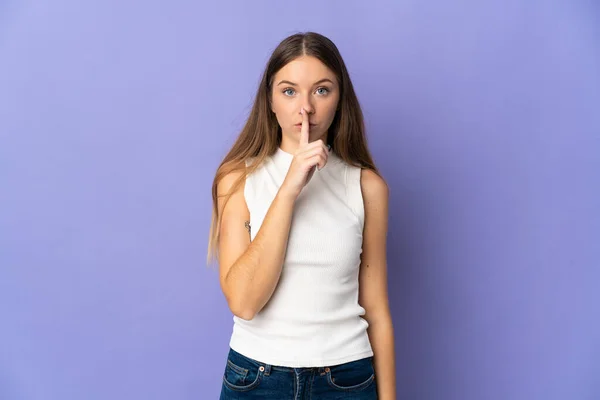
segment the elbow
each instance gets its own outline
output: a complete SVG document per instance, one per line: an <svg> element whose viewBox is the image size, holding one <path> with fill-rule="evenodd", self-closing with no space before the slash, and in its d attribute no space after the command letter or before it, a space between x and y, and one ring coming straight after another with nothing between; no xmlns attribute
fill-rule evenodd
<svg viewBox="0 0 600 400"><path fill-rule="evenodd" d="M239 312L234 313L235 316L244 320L249 321L253 319L255 317L256 313L251 310L247 309L248 310L243 310Z"/></svg>
<svg viewBox="0 0 600 400"><path fill-rule="evenodd" d="M255 317L256 313L255 309L249 305L247 301L229 301L228 303L231 311L235 316L244 320L250 321Z"/></svg>
<svg viewBox="0 0 600 400"><path fill-rule="evenodd" d="M243 288L237 287L232 287L231 285L227 285L227 282L223 282L222 287L228 306L233 315L244 320L251 321L259 311L254 305L254 303L250 298L252 297Z"/></svg>
<svg viewBox="0 0 600 400"><path fill-rule="evenodd" d="M237 317L248 321L253 319L257 312L252 306L251 302L246 298L249 296L239 294L240 290L237 288L233 288L225 283L227 282L222 282L222 290L229 308L233 315Z"/></svg>

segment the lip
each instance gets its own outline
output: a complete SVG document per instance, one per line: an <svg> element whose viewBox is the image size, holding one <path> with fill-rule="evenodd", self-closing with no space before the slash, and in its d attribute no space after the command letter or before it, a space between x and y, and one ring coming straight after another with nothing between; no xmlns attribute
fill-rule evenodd
<svg viewBox="0 0 600 400"><path fill-rule="evenodd" d="M312 127L318 125L316 124L309 123L309 127ZM297 123L299 124L295 124L295 126L300 127L302 126L302 123Z"/></svg>

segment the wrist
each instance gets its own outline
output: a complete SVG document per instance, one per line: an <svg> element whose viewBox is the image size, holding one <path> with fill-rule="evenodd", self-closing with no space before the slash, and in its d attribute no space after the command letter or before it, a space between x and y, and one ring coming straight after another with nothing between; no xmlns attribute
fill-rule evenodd
<svg viewBox="0 0 600 400"><path fill-rule="evenodd" d="M289 202L295 203L296 200L299 194L295 191L290 189L284 185L282 185L279 190L276 196L276 197Z"/></svg>

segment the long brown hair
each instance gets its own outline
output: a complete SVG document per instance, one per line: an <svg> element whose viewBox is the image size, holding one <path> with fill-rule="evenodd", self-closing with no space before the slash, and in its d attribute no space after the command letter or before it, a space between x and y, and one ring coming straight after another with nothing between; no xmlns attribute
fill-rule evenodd
<svg viewBox="0 0 600 400"><path fill-rule="evenodd" d="M362 111L344 62L335 44L325 36L314 32L307 32L292 35L284 39L273 52L267 64L258 88L252 109L246 123L234 144L219 166L213 181L212 190L213 208L208 247L208 263L218 258L218 247L221 218L219 214L217 188L220 181L231 172L244 171L225 196L225 204L232 194L236 192L245 181L246 176L254 172L267 157L274 154L281 142L281 131L275 115L270 108L274 75L288 63L301 56L314 56L335 73L340 89L340 97L337 112L328 131L327 141L335 154L350 165L373 170L378 173L367 146ZM255 160L246 168L245 161L251 157Z"/></svg>

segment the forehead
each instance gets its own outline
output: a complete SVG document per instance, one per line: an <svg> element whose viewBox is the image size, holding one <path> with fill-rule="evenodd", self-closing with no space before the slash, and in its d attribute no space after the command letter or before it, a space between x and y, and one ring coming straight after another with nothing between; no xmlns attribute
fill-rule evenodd
<svg viewBox="0 0 600 400"><path fill-rule="evenodd" d="M302 56L293 60L280 69L275 76L275 86L281 80L288 80L303 85L310 85L317 81L325 78L329 78L336 83L335 74L328 67L315 57L309 56Z"/></svg>

